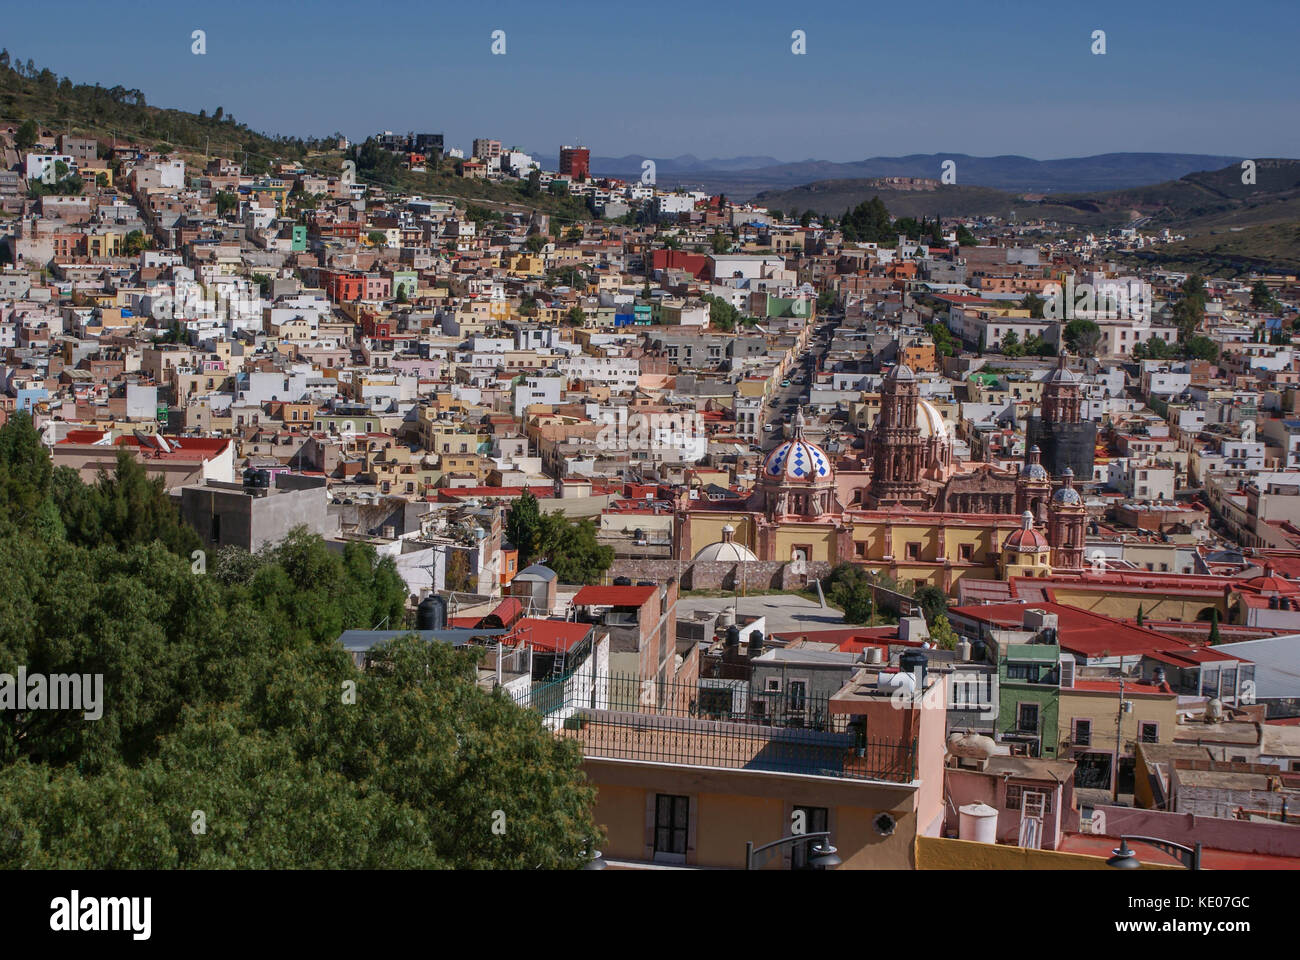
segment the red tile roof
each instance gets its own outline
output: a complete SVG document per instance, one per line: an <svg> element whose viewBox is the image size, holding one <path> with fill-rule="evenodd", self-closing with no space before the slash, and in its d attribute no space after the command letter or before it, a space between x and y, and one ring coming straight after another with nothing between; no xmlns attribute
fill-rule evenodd
<svg viewBox="0 0 1300 960"><path fill-rule="evenodd" d="M523 618L516 623L506 642L530 644L535 650L545 652L566 652L586 637L592 629L591 624L535 618Z"/></svg>
<svg viewBox="0 0 1300 960"><path fill-rule="evenodd" d="M573 603L579 606L624 606L639 607L643 605L657 593L657 586L596 586L592 585L583 587L574 598Z"/></svg>
<svg viewBox="0 0 1300 960"><path fill-rule="evenodd" d="M956 607L950 608L950 614L997 627L1017 629L1023 625L1025 611L1039 608L1058 617L1058 641L1062 649L1092 658L1106 654L1112 656L1129 656L1166 651L1185 656L1195 648L1187 641L1106 616L1057 603L999 603Z"/></svg>

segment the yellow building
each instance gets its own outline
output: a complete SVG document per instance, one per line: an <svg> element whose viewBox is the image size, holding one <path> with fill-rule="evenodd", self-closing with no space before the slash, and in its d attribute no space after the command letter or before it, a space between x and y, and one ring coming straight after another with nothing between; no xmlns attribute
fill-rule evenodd
<svg viewBox="0 0 1300 960"><path fill-rule="evenodd" d="M1172 744L1177 727L1177 695L1162 679L1159 683L1124 681L1122 685L1118 678L1092 679L1080 677L1061 683L1058 705L1058 740L1060 755L1077 763L1076 787L1113 788L1112 774L1118 737L1118 751L1121 792L1131 792L1135 787L1133 775L1137 744Z"/></svg>

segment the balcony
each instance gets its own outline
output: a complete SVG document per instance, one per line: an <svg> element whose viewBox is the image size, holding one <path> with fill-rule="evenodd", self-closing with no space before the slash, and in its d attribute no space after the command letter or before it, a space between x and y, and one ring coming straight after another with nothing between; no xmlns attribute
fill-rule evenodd
<svg viewBox="0 0 1300 960"><path fill-rule="evenodd" d="M665 684L628 677L606 677L580 692L571 684L561 688L572 692L564 699L533 694L533 705L562 722L556 724L556 736L579 741L587 758L757 771L910 784L916 777L917 743L866 737L843 716L830 716L825 698L804 697L796 704L762 695L749 699L747 684L737 684L726 691L735 709L722 709L717 703L701 704L701 692L717 695L718 689L704 691L692 684Z"/></svg>

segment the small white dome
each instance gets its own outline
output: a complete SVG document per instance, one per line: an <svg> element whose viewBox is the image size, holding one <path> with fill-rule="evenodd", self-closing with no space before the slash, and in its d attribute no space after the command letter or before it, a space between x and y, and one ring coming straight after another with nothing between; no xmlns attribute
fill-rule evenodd
<svg viewBox="0 0 1300 960"><path fill-rule="evenodd" d="M757 557L746 547L733 541L722 541L703 547L694 557L694 562L741 562L756 561Z"/></svg>

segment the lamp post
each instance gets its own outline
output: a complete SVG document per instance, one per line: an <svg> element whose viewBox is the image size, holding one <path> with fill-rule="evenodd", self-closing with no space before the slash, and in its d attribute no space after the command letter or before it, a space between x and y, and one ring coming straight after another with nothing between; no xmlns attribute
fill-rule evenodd
<svg viewBox="0 0 1300 960"><path fill-rule="evenodd" d="M816 839L818 843L810 848L809 864L813 869L824 870L833 868L843 864L837 853L837 849L830 843L830 832L824 831L788 836L756 848L751 840L746 842L746 871L756 869L755 863L759 855L783 846L792 846L797 843Z"/></svg>
<svg viewBox="0 0 1300 960"><path fill-rule="evenodd" d="M1107 865L1119 869L1138 869L1141 865L1136 854L1127 844L1130 840L1147 844L1178 859L1184 866L1191 870L1201 870L1202 844L1198 842L1192 847L1161 839L1137 835L1121 835L1121 847L1113 849L1113 856L1107 859Z"/></svg>

